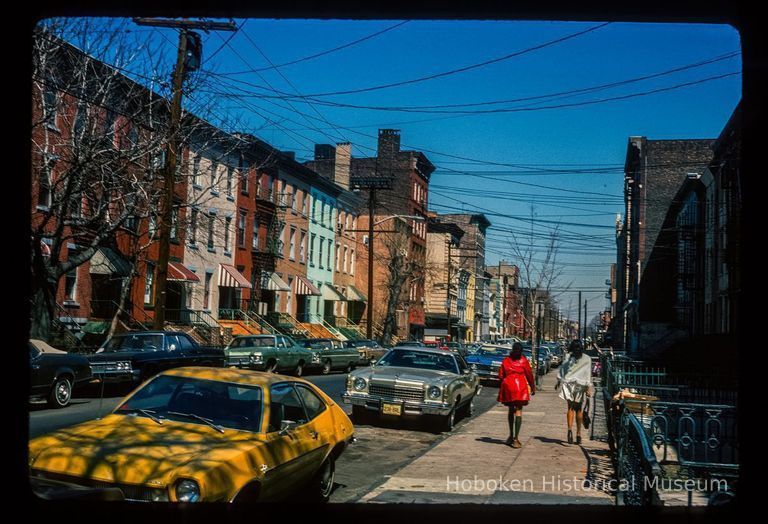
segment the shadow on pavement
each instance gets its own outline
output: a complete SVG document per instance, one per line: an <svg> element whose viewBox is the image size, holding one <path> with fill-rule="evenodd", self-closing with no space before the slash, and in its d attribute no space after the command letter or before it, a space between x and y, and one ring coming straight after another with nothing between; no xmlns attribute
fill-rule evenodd
<svg viewBox="0 0 768 524"><path fill-rule="evenodd" d="M491 444L507 445L506 441L489 437L483 437L475 439L476 441Z"/></svg>
<svg viewBox="0 0 768 524"><path fill-rule="evenodd" d="M532 437L535 439L548 444L559 444L563 446L573 446L577 444L568 444L567 441L560 439L555 439L543 437L537 436L539 437Z"/></svg>

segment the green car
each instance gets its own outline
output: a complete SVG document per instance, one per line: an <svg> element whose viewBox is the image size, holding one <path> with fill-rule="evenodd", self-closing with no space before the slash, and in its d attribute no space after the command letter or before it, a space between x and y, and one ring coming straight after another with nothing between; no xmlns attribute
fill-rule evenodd
<svg viewBox="0 0 768 524"><path fill-rule="evenodd" d="M283 335L240 335L233 338L225 350L227 366L270 372L287 372L297 376L301 376L305 367L313 365L316 367L320 365L320 360L315 357L316 362L312 361L313 353L295 342L291 337Z"/></svg>
<svg viewBox="0 0 768 524"><path fill-rule="evenodd" d="M320 369L322 374L327 374L334 370L342 370L348 373L354 369L360 357L357 349L353 347L348 347L340 341L328 338L318 338L301 341L304 347L313 353L312 364L308 367Z"/></svg>

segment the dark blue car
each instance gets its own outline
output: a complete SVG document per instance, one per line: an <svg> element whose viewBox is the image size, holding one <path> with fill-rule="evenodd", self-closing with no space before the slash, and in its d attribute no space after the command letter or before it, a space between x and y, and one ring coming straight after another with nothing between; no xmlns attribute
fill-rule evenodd
<svg viewBox="0 0 768 524"><path fill-rule="evenodd" d="M482 381L495 382L499 382L498 376L501 363L506 356L508 356L511 348L507 346L496 346L483 344L475 353L467 355L464 359L477 374Z"/></svg>

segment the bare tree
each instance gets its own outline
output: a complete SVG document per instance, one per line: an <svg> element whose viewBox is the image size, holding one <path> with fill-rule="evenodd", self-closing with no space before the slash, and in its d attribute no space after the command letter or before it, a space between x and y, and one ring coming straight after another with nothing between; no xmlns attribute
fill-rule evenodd
<svg viewBox="0 0 768 524"><path fill-rule="evenodd" d="M409 249L410 239L409 232L405 229L396 233L388 233L380 237L385 248L384 254L377 257L382 265L386 266L386 279L381 286L386 295L386 303L383 317L382 344L388 345L398 328L396 311L406 309L410 306L410 299L408 292L411 284L423 281L425 273L425 261L411 254ZM395 222L400 225L402 221Z"/></svg>
<svg viewBox="0 0 768 524"><path fill-rule="evenodd" d="M34 28L32 92L33 116L31 135L32 176L31 267L31 337L48 339L55 314L57 289L63 277L91 259L102 247L119 248L129 253L130 273L122 288L118 311L123 310L129 295L128 284L146 258L147 249L157 240L158 210L163 184L164 155L169 141L168 128L171 58L158 50L151 40L130 32L127 20L48 19ZM220 158L228 158L241 149L242 141L186 111L179 139L183 149L194 142L198 151L214 151ZM192 172L179 162L176 179L178 187L174 229L182 239L190 217L185 208L202 205L211 191L200 191L198 196L190 199L183 191ZM210 99L188 98L195 111L213 111L215 103ZM200 75L188 77L184 87L185 95L207 80ZM220 182L209 179L202 186Z"/></svg>
<svg viewBox="0 0 768 524"><path fill-rule="evenodd" d="M536 341L538 337L537 312L539 305L549 308L554 307L555 301L559 293L555 294L551 291L562 273L562 268L558 266L557 261L559 230L559 226L555 226L544 238L544 250L538 249L533 227L534 213L534 207L531 205L531 225L529 234L520 241L512 231L512 241L509 246L519 264L521 284L518 288L523 294L523 320L530 330L534 362L534 367L538 366L536 351Z"/></svg>

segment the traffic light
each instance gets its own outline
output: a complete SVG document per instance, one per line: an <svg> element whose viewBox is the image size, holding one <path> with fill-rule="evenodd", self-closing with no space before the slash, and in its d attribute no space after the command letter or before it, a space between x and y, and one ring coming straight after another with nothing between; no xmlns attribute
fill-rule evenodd
<svg viewBox="0 0 768 524"><path fill-rule="evenodd" d="M200 68L202 57L202 42L199 34L191 31L187 31L186 54L184 62L184 71L185 75L189 73L197 70Z"/></svg>

